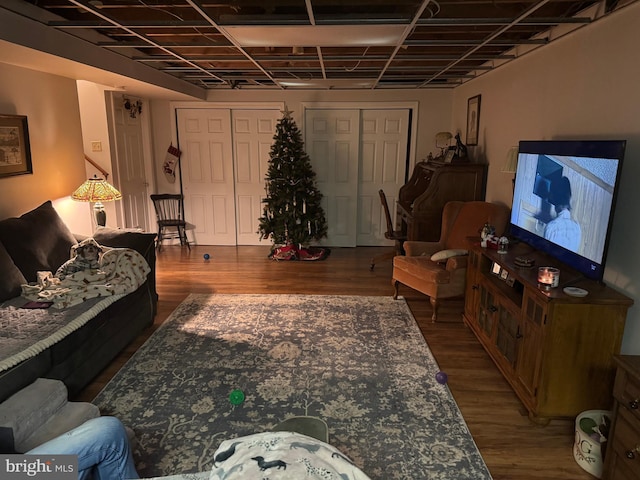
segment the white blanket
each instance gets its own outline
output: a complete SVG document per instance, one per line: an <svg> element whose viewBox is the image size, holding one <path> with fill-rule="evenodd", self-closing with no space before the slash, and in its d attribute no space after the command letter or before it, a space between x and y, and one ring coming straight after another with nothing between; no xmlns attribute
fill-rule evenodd
<svg viewBox="0 0 640 480"><path fill-rule="evenodd" d="M100 269L94 270L85 270L73 273L61 280L53 276L52 272L38 272L38 283L22 285L22 296L30 300L42 302L52 302L54 308L65 308L79 304L90 298L102 297L132 293L146 281L150 268L143 256L135 250L123 248L114 248L106 251L100 262Z"/></svg>
<svg viewBox="0 0 640 480"><path fill-rule="evenodd" d="M265 432L223 441L213 456L214 465L210 472L204 472L163 477L155 477L149 480L225 480L270 479L296 480L311 479L334 480L371 480L368 476L363 472L348 458L333 446L310 437L295 432Z"/></svg>

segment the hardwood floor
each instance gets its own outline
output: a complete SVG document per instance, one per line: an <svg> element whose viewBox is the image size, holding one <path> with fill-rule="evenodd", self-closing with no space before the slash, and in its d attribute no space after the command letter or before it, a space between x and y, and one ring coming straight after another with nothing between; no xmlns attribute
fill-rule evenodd
<svg viewBox="0 0 640 480"><path fill-rule="evenodd" d="M448 384L494 479L499 480L583 480L594 478L579 467L573 459L574 423L572 419L553 420L546 428L530 423L524 408L474 336L461 320L462 300L454 300L443 303L437 324L430 323L431 309L428 298L406 287L401 287L400 294L405 297L441 369L449 375ZM160 298L158 313L154 325L142 334L76 399L90 401L129 358L189 293L266 293L358 295L392 295L391 261L379 264L370 272L370 257L385 250L369 246L350 249L333 249L328 259L320 262L275 262L267 259L269 246L256 247L192 247L191 251L175 246L165 246L157 257L157 286ZM203 260L204 253L210 253L210 261Z"/></svg>

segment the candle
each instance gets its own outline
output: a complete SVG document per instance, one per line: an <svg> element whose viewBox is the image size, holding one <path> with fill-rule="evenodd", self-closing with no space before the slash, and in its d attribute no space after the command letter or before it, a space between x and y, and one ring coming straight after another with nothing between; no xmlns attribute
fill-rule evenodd
<svg viewBox="0 0 640 480"><path fill-rule="evenodd" d="M538 281L539 287L545 289L549 289L558 287L559 283L559 279L560 273L559 269L552 267L539 267L538 272Z"/></svg>

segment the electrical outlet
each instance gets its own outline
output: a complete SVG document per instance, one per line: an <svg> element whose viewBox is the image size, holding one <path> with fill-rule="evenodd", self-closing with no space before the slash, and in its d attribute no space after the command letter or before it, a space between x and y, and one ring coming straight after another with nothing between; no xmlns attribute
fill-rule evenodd
<svg viewBox="0 0 640 480"><path fill-rule="evenodd" d="M92 152L101 152L102 150L102 145L100 141L92 141L91 144Z"/></svg>

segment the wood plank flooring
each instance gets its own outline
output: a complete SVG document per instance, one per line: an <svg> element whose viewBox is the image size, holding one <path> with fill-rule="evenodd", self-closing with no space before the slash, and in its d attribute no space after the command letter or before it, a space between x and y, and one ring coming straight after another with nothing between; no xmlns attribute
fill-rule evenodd
<svg viewBox="0 0 640 480"><path fill-rule="evenodd" d="M573 459L574 423L572 419L553 420L546 428L530 423L524 408L474 336L461 320L462 300L454 300L443 303L437 324L430 323L431 309L428 298L406 287L401 287L400 294L405 297L426 339L442 370L448 374L448 384L494 479L499 480L585 480L594 478L579 467ZM369 265L372 256L386 250L375 247L362 247L350 249L333 249L328 259L320 262L274 262L267 258L269 247L194 247L190 250L176 246L165 246L157 257L157 282L160 299L158 313L154 325L141 334L101 375L78 396L78 400L91 401L126 361L189 293L264 293L362 295L392 295L390 260L379 264L370 272ZM210 253L210 261L203 260L204 253Z"/></svg>

